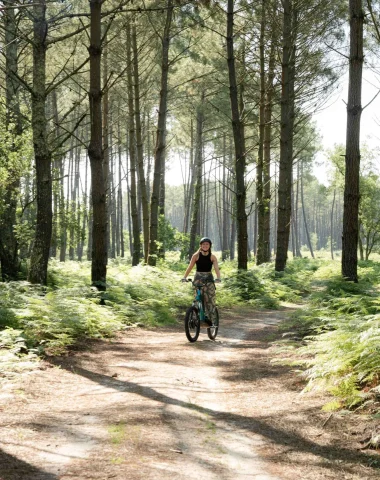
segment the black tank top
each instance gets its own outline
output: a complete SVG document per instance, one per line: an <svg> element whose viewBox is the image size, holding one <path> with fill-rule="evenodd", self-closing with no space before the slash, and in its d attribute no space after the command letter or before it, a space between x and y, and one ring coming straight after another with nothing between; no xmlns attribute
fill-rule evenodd
<svg viewBox="0 0 380 480"><path fill-rule="evenodd" d="M196 271L199 272L211 272L212 266L213 266L213 262L211 260L211 253L205 256L200 253L199 254L199 258L196 262Z"/></svg>

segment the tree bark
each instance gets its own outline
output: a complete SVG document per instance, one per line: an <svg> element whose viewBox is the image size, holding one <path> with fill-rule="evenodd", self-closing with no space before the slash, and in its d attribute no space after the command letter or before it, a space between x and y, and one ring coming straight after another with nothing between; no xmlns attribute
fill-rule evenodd
<svg viewBox="0 0 380 480"><path fill-rule="evenodd" d="M256 264L259 265L267 261L265 251L266 250L264 234L264 221L266 204L265 206L263 197L264 183L263 173L264 165L264 151L265 121L266 92L265 83L265 39L266 17L265 0L262 0L261 7L261 20L259 46L260 58L259 62L260 68L260 95L259 118L259 139L258 154L256 172L256 199L257 221L257 240L255 237L255 242L257 246L256 253Z"/></svg>
<svg viewBox="0 0 380 480"><path fill-rule="evenodd" d="M301 163L301 179L300 177L301 185L301 199L302 207L304 222L305 232L308 244L312 258L315 258L312 246L308 228L306 215L304 198L303 171L303 163Z"/></svg>
<svg viewBox="0 0 380 480"><path fill-rule="evenodd" d="M142 207L142 222L143 230L144 252L144 259L147 264L148 260L149 240L149 206L144 169L143 142L142 136L141 117L140 99L139 76L139 64L137 42L137 35L135 23L133 23L131 34L132 37L133 59L134 87L135 113L136 139L138 174Z"/></svg>
<svg viewBox="0 0 380 480"><path fill-rule="evenodd" d="M277 246L275 268L276 271L284 271L287 260L291 219L291 191L293 147L294 105L294 79L295 57L295 44L292 0L283 0L283 6L284 10L283 17L283 46L282 69L281 119L280 148L279 178L278 195Z"/></svg>
<svg viewBox="0 0 380 480"><path fill-rule="evenodd" d="M358 223L360 194L359 190L360 152L360 125L362 109L361 100L363 59L363 30L364 14L362 6L362 0L349 0L350 22L350 49L349 80L347 110L346 147L345 163L346 167L345 174L344 202L342 247L342 275L345 279L356 282L358 281L357 268L358 261L357 254L358 247L359 227Z"/></svg>
<svg viewBox="0 0 380 480"><path fill-rule="evenodd" d="M36 174L36 189L37 213L35 237L31 255L28 279L33 284L47 285L47 272L52 231L52 185L51 162L51 153L48 146L47 135L46 100L46 56L47 46L46 42L48 27L48 23L46 19L46 1L43 0L33 6L33 82L32 105L32 124Z"/></svg>
<svg viewBox="0 0 380 480"><path fill-rule="evenodd" d="M299 212L299 206L298 208L299 202L299 193L300 187L299 189L300 181L300 161L298 161L297 164L297 179L296 192L294 202L293 216L295 233L295 252L297 257L302 257L301 253L300 236Z"/></svg>
<svg viewBox="0 0 380 480"><path fill-rule="evenodd" d="M226 173L226 167L227 169L226 160L227 156L226 133L223 133L223 154L222 177L222 211L223 219L222 224L223 228L222 235L222 261L226 260L229 256L228 239L228 234L229 230L228 225L228 217L227 196Z"/></svg>
<svg viewBox="0 0 380 480"><path fill-rule="evenodd" d="M131 219L131 191L130 187L129 178L130 174L126 175L126 179L127 201L128 201L127 206L127 216L129 244L129 246L130 256L133 257L133 237ZM128 172L130 168L130 161L128 152L128 148L127 147L126 156L126 171ZM127 137L126 142L126 144L129 145L129 141Z"/></svg>
<svg viewBox="0 0 380 480"><path fill-rule="evenodd" d="M132 70L133 66L132 61L132 56L131 29L128 21L126 25L127 39L127 71L128 93L129 119L129 145L130 167L130 185L131 183L130 198L133 242L132 251L132 265L137 266L140 261L141 244L140 239L140 233L138 217L137 196L136 173L136 148L135 123L134 106L133 89Z"/></svg>
<svg viewBox="0 0 380 480"><path fill-rule="evenodd" d="M331 218L330 233L331 255L332 260L334 260L334 211L336 194L336 190L334 188L333 199L331 209L331 213L330 220Z"/></svg>
<svg viewBox="0 0 380 480"><path fill-rule="evenodd" d="M117 205L116 194L116 163L115 158L117 157L113 154L113 150L112 139L113 139L112 116L111 117L111 122L110 134L109 136L111 141L110 150L110 182L109 207L110 214L109 214L111 226L110 233L110 257L114 259L116 256L116 242L117 218L116 203Z"/></svg>
<svg viewBox="0 0 380 480"><path fill-rule="evenodd" d="M238 94L238 88L236 79L236 75L234 51L234 4L233 0L228 0L227 7L227 59L229 78L230 101L231 105L232 126L235 150L236 199L237 229L238 257L238 270L246 270L248 261L248 242L246 204L246 187L245 182L246 156L244 126L239 107Z"/></svg>
<svg viewBox="0 0 380 480"><path fill-rule="evenodd" d="M107 256L112 258L111 247L111 221L110 212L112 192L111 185L112 179L110 173L110 156L109 133L109 90L107 85L108 79L108 55L107 34L104 38L105 47L102 51L102 62L103 68L101 68L103 81L102 94L102 129L103 137L102 141L103 143L102 147L103 151L103 163L104 179L106 191L106 201L107 231Z"/></svg>
<svg viewBox="0 0 380 480"><path fill-rule="evenodd" d="M90 143L88 149L91 169L92 213L92 220L93 224L92 235L92 261L91 276L92 284L100 290L106 290L107 258L107 225L106 192L105 176L103 162L102 139L103 141L102 128L102 101L101 78L101 14L102 0L89 0L90 8L90 19L91 23L90 34L90 45L89 49L90 59L90 85L89 96L90 110L91 132Z"/></svg>
<svg viewBox="0 0 380 480"><path fill-rule="evenodd" d="M58 233L59 231L59 187L56 186L59 185L58 180L54 189L53 187L53 217L52 238L50 248L50 258L56 258L57 254L57 249L59 241ZM59 124L58 115L57 92L55 88L51 93L50 100L51 107L52 125L53 134L57 142L59 138ZM59 175L61 155L54 157L53 164L53 175L57 178Z"/></svg>
<svg viewBox="0 0 380 480"><path fill-rule="evenodd" d="M270 172L271 154L272 132L272 120L273 98L274 87L273 83L274 79L275 57L276 50L275 47L275 28L273 27L273 31L272 35L269 60L268 75L266 87L266 96L264 114L264 139L263 152L264 156L263 165L263 203L264 207L263 212L263 261L268 263L271 259L270 237L271 201L271 177Z"/></svg>
<svg viewBox="0 0 380 480"><path fill-rule="evenodd" d="M359 232L358 239L358 245L359 249L360 259L362 262L364 259L364 251L362 239Z"/></svg>
<svg viewBox="0 0 380 480"><path fill-rule="evenodd" d="M0 216L0 257L2 280L17 280L20 265L18 253L18 242L14 233L14 227L17 221L17 198L20 186L20 172L15 171L9 166L9 177L11 180L7 185L4 194L3 203ZM7 130L11 132L15 135L21 135L22 131L21 117L18 100L18 82L15 77L18 67L18 52L17 29L14 9L12 8L3 12L3 18L5 33L6 86L6 122ZM3 2L5 6L14 4L11 0ZM8 159L6 161L8 165Z"/></svg>
<svg viewBox="0 0 380 480"><path fill-rule="evenodd" d="M161 84L156 141L154 165L154 175L151 199L150 218L150 231L149 244L148 265L155 266L157 261L158 221L158 214L161 177L162 173L162 165L165 161L166 139L166 128L167 108L168 86L169 60L170 31L173 13L173 0L167 0L166 20L163 35L161 39L162 45L161 78Z"/></svg>
<svg viewBox="0 0 380 480"><path fill-rule="evenodd" d="M192 212L191 207L193 203L194 187L195 182L194 180L196 175L195 172L196 167L194 159L194 138L193 117L190 120L190 148L189 171L189 178L187 191L187 195L185 201L185 211L183 232L187 234L189 227L189 223L191 216Z"/></svg>
<svg viewBox="0 0 380 480"><path fill-rule="evenodd" d="M203 157L203 129L204 119L203 106L204 94L202 93L201 103L198 107L197 114L195 147L195 160L194 158L196 177L196 182L194 190L192 212L190 231L190 238L188 256L190 260L196 248L196 235L199 229L198 228L200 221L201 198L202 190L202 173L203 169L202 165Z"/></svg>
<svg viewBox="0 0 380 480"><path fill-rule="evenodd" d="M124 239L124 230L123 207L123 201L122 178L122 141L120 115L118 115L118 173L119 171L118 180L118 218L118 224L117 245L119 245L117 250L117 254L124 258L125 254ZM120 108L118 110L120 113Z"/></svg>

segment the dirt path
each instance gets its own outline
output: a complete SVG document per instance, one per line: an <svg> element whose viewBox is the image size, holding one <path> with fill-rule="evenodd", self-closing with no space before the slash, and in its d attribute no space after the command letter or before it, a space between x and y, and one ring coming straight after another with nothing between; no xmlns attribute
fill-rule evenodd
<svg viewBox="0 0 380 480"><path fill-rule="evenodd" d="M302 387L297 376L288 369L271 363L273 355L268 342L276 336L276 325L285 312L242 312L223 316L223 327L216 342L209 341L204 330L196 344L188 344L182 326L153 330L134 329L110 342L95 342L89 351L77 353L49 364L44 362L41 370L22 376L18 382L4 383L0 397L0 480L165 479L241 479L270 480L335 478L358 480L378 478L374 456L356 451L349 424L339 415L329 416L319 410L325 399L310 395L300 395Z"/></svg>

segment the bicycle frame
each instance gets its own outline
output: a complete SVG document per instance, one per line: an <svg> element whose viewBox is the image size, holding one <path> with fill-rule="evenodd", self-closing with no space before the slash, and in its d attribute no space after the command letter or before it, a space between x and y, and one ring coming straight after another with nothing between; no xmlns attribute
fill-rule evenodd
<svg viewBox="0 0 380 480"><path fill-rule="evenodd" d="M197 285L197 286L193 284L196 289L196 293L194 303L196 303L196 305L199 311L200 320L203 321L204 321L205 317L205 312L203 304L203 300L202 289L203 285Z"/></svg>

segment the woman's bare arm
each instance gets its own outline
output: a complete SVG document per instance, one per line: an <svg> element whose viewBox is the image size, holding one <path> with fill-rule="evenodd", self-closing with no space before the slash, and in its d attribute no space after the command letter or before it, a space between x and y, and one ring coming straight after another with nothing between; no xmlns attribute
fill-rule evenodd
<svg viewBox="0 0 380 480"><path fill-rule="evenodd" d="M183 278L186 279L187 277L190 273L199 257L199 254L197 253L195 253L192 257L190 262L187 268Z"/></svg>
<svg viewBox="0 0 380 480"><path fill-rule="evenodd" d="M211 257L211 258L215 272L217 276L217 279L220 280L220 272L217 259L213 254Z"/></svg>

